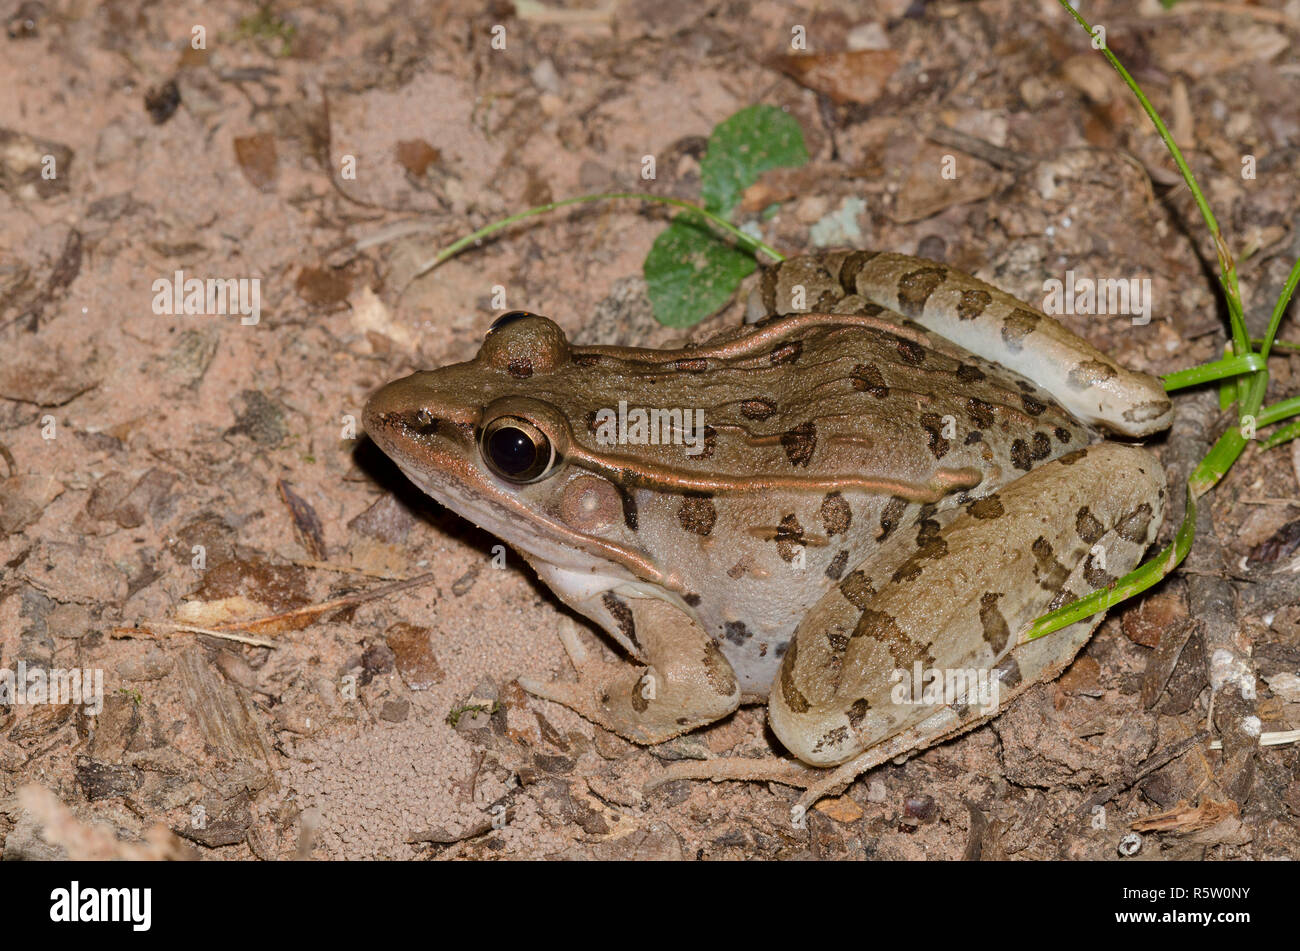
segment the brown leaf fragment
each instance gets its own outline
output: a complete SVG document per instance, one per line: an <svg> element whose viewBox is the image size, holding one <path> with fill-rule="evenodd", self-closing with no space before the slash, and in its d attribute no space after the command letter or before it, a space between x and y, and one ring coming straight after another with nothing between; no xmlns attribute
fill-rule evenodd
<svg viewBox="0 0 1300 951"><path fill-rule="evenodd" d="M352 291L352 278L345 270L323 267L303 267L295 280L295 291L306 303L319 307L334 307L346 300Z"/></svg>
<svg viewBox="0 0 1300 951"><path fill-rule="evenodd" d="M49 475L21 475L0 481L0 534L8 535L19 532L36 522L51 503L63 493L65 487Z"/></svg>
<svg viewBox="0 0 1300 951"><path fill-rule="evenodd" d="M1284 525L1270 537L1253 548L1249 556L1249 561L1257 563L1273 563L1291 556L1300 546L1300 519L1296 519Z"/></svg>
<svg viewBox="0 0 1300 951"><path fill-rule="evenodd" d="M820 800L814 807L819 811L840 823L850 823L858 821L864 814L860 805L848 796L841 796L833 798Z"/></svg>
<svg viewBox="0 0 1300 951"><path fill-rule="evenodd" d="M296 536L299 542L312 558L318 561L324 561L327 557L322 524L314 508L305 500L294 493L289 483L281 479L277 481L278 491L292 518Z"/></svg>
<svg viewBox="0 0 1300 951"><path fill-rule="evenodd" d="M1133 642L1145 647L1154 648L1160 643L1163 633L1187 615L1187 609L1181 598L1164 593L1145 598L1133 608L1124 612L1121 617L1121 623L1124 634Z"/></svg>
<svg viewBox="0 0 1300 951"><path fill-rule="evenodd" d="M256 188L267 192L272 187L277 176L277 153L274 136L268 133L258 133L253 135L234 138L233 142L236 159L246 179Z"/></svg>
<svg viewBox="0 0 1300 951"><path fill-rule="evenodd" d="M429 166L441 160L441 152L422 139L413 139L398 142L395 149L396 158L405 170L413 176L419 178L424 176Z"/></svg>
<svg viewBox="0 0 1300 951"><path fill-rule="evenodd" d="M176 665L180 678L184 703L204 741L218 758L231 762L242 762L260 767L267 763L266 748L251 709L241 693L215 672L207 660L205 651L196 645L191 645L181 652Z"/></svg>
<svg viewBox="0 0 1300 951"><path fill-rule="evenodd" d="M62 349L56 350L37 340L29 340L14 352L6 345L6 353L0 363L0 397L47 407L61 406L100 383L96 370L83 359L73 359Z"/></svg>
<svg viewBox="0 0 1300 951"><path fill-rule="evenodd" d="M788 54L776 57L773 64L803 86L826 95L837 104L869 104L881 96L887 81L899 66L899 54L893 50L857 50L810 54Z"/></svg>
<svg viewBox="0 0 1300 951"><path fill-rule="evenodd" d="M1129 824L1132 830L1142 832L1161 832L1188 833L1209 828L1228 818L1236 818L1240 815L1239 805L1235 801L1218 802L1211 799L1207 799L1197 806L1193 807L1185 800L1180 800L1176 806L1169 810Z"/></svg>
<svg viewBox="0 0 1300 951"><path fill-rule="evenodd" d="M1160 697L1172 675L1186 644L1198 630L1199 624L1193 619L1185 617L1175 623L1161 634L1156 648L1150 656L1143 677L1140 698L1145 709L1151 709Z"/></svg>
<svg viewBox="0 0 1300 951"><path fill-rule="evenodd" d="M385 641L395 656L397 669L403 680L411 690L426 690L441 682L445 677L433 652L430 639L431 630L404 622L398 622L388 628L385 634Z"/></svg>

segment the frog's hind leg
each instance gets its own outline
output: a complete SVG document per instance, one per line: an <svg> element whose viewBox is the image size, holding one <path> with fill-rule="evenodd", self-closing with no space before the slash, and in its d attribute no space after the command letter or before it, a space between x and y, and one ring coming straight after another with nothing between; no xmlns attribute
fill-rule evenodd
<svg viewBox="0 0 1300 951"><path fill-rule="evenodd" d="M894 253L856 252L840 260L840 281L869 302L898 312L974 354L1013 370L1045 389L1078 418L1118 434L1141 437L1169 427L1172 420L1172 404L1159 380L1149 375L1128 370L1040 310L968 274L939 263ZM1123 282L1125 293L1121 299L1129 301L1128 282Z"/></svg>
<svg viewBox="0 0 1300 951"><path fill-rule="evenodd" d="M606 662L590 656L580 641L577 626L568 618L561 622L560 638L578 674L578 682L546 681L520 677L520 685L533 695L565 705L603 727L639 744L657 744L724 717L739 706L741 695L738 679L711 639L689 616L667 602L652 598L627 598L615 600L621 606L617 620L623 634L632 638L636 649L648 664L643 666Z"/></svg>
<svg viewBox="0 0 1300 951"><path fill-rule="evenodd" d="M994 494L972 503L890 576L873 579L866 564L818 602L796 632L769 701L769 721L781 742L805 763L838 767L804 796L810 802L878 763L931 745L986 721L1027 688L1056 675L1068 665L1101 619L1098 615L1030 643L1017 645L1016 635L1040 615L1106 585L1135 566L1162 523L1164 476L1154 457L1135 447L1103 442L1045 464Z"/></svg>

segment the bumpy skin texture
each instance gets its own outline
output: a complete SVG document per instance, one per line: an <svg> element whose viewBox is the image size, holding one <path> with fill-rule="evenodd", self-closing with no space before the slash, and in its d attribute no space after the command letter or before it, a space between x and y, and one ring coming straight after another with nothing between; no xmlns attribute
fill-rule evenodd
<svg viewBox="0 0 1300 951"><path fill-rule="evenodd" d="M571 346L553 322L532 315L490 331L475 360L397 380L372 397L364 415L370 436L429 494L515 545L563 600L607 630L643 667L620 671L583 661L578 682L524 684L639 742L656 742L724 715L746 696L771 696L771 723L784 744L807 763L830 766L877 746L901 753L972 725L987 715L961 705L899 705L890 701L891 672L922 665L997 671L1007 695L1060 671L1086 639L1097 619L1013 652L1014 633L1034 617L1110 581L1135 565L1163 519L1164 481L1158 464L1141 448L1099 442L1095 426L1135 436L1166 426L1172 410L1157 380L1127 371L1027 305L947 266L894 254L843 252L788 261L766 272L750 310L761 322L680 351ZM625 407L704 411L696 452L679 443L602 445L600 413ZM521 484L494 471L480 442L501 421L521 420L551 455L536 480ZM811 312L783 316L802 300Z"/></svg>

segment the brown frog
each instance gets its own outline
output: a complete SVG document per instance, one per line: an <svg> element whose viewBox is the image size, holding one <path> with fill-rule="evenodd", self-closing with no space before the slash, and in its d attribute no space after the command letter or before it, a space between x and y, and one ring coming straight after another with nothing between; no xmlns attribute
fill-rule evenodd
<svg viewBox="0 0 1300 951"><path fill-rule="evenodd" d="M579 674L577 681L521 679L523 686L639 743L657 743L725 716L746 700L767 700L773 732L793 755L813 766L838 766L833 782L981 723L1022 690L1063 671L1100 621L1100 615L1023 646L1015 635L1035 618L1111 582L1136 565L1162 523L1166 490L1161 465L1140 446L1103 440L1100 431L1138 438L1168 427L1173 409L1157 379L1125 369L1028 304L947 265L892 253L838 252L788 261L766 271L749 309L758 322L677 351L571 345L552 320L519 311L496 320L474 360L396 380L375 393L364 411L367 432L421 490L512 544L562 600L606 630L635 662L613 665L589 658L571 627L561 633ZM699 775L766 776L751 760L709 765Z"/></svg>

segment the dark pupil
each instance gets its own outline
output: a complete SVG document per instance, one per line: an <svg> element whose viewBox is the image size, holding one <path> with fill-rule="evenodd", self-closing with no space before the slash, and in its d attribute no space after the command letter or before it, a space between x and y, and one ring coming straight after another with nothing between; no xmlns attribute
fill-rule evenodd
<svg viewBox="0 0 1300 951"><path fill-rule="evenodd" d="M498 429L491 434L488 444L488 450L495 465L503 472L514 475L525 472L534 464L537 454L537 447L525 432L518 428L506 426Z"/></svg>

